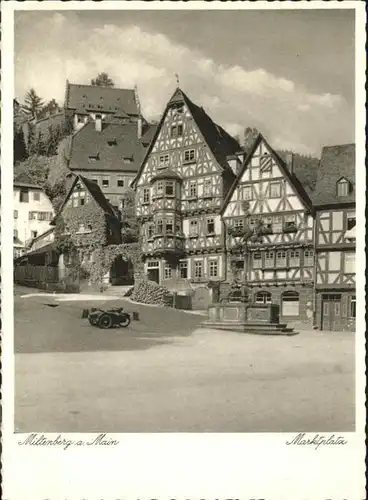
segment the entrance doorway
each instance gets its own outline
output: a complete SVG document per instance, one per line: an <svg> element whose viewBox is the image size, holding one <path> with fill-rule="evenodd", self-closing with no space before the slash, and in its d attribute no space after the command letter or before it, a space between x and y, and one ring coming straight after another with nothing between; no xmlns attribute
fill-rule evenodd
<svg viewBox="0 0 368 500"><path fill-rule="evenodd" d="M148 280L153 281L157 283L159 283L160 279L159 266L159 261L151 261L147 262L147 274Z"/></svg>
<svg viewBox="0 0 368 500"><path fill-rule="evenodd" d="M322 330L328 330L330 331L343 329L341 322L341 294L322 294Z"/></svg>
<svg viewBox="0 0 368 500"><path fill-rule="evenodd" d="M110 282L112 286L132 285L134 282L134 276L132 263L129 261L123 260L122 256L118 256L114 261L111 266L110 271Z"/></svg>

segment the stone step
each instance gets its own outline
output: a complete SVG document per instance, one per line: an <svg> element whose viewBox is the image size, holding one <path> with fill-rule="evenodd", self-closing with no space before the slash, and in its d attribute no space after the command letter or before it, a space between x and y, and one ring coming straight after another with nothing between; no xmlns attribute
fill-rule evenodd
<svg viewBox="0 0 368 500"><path fill-rule="evenodd" d="M285 324L270 324L250 323L244 324L246 323L218 322L205 321L201 323L202 328L203 327L211 328L229 331L235 331L240 333L244 333L264 335L295 335L299 333L293 330L295 329L289 327Z"/></svg>

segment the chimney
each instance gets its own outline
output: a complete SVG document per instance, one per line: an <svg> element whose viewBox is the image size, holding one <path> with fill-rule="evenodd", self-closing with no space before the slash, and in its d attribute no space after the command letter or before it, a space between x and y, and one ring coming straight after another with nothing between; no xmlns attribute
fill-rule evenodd
<svg viewBox="0 0 368 500"><path fill-rule="evenodd" d="M288 169L291 174L294 174L294 157L293 153L289 152L287 152L285 158L286 164Z"/></svg>
<svg viewBox="0 0 368 500"><path fill-rule="evenodd" d="M97 132L101 132L102 128L102 119L101 115L96 115L95 120L95 129Z"/></svg>
<svg viewBox="0 0 368 500"><path fill-rule="evenodd" d="M138 117L137 123L138 127L137 134L138 134L138 138L139 140L142 136L142 128L143 124L142 123L142 118L140 114Z"/></svg>

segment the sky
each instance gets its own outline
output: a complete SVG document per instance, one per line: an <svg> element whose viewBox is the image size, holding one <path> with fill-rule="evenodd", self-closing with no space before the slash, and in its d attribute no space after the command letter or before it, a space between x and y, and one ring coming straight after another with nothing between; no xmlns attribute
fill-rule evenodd
<svg viewBox="0 0 368 500"><path fill-rule="evenodd" d="M319 156L322 146L354 142L354 10L303 10L289 11L70 11L15 11L15 96L22 102L27 89L33 88L45 100L55 99L63 103L66 82L86 84L100 72L107 72L117 87L132 88L137 85L143 114L148 119L159 119L177 84L175 74L179 75L180 88L197 104L203 106L207 113L230 133L242 136L247 126L258 128L274 148Z"/></svg>

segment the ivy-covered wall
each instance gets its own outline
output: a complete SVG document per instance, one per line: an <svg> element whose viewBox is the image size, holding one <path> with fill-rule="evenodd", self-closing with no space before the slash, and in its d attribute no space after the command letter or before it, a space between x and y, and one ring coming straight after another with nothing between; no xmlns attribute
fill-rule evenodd
<svg viewBox="0 0 368 500"><path fill-rule="evenodd" d="M65 274L77 281L85 280L94 285L103 286L104 278L109 271L116 258L120 256L123 260L131 262L136 273L143 269L140 247L140 243L121 243L121 223L118 217L114 217L105 213L94 199L90 199L85 205L77 207L67 207L63 209L61 214L56 218L55 237L58 253L64 255Z"/></svg>

